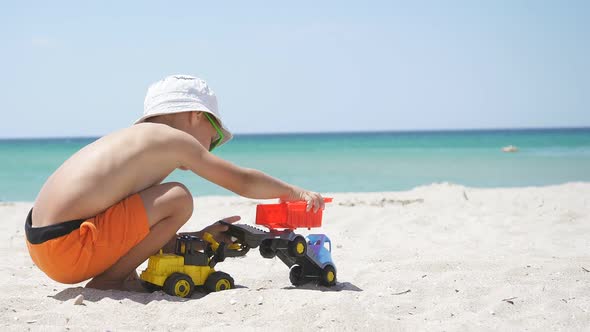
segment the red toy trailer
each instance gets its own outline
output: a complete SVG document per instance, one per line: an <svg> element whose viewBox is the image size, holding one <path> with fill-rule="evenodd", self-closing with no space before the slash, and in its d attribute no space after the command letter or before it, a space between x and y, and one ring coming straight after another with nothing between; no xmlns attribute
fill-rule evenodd
<svg viewBox="0 0 590 332"><path fill-rule="evenodd" d="M255 224L264 226L270 229L288 229L293 230L297 228L304 228L321 227L323 211L319 210L315 213L311 210L306 212L307 202L296 201L298 202L288 202L276 204L261 204L257 205ZM332 198L324 198L324 202L327 203L332 202Z"/></svg>

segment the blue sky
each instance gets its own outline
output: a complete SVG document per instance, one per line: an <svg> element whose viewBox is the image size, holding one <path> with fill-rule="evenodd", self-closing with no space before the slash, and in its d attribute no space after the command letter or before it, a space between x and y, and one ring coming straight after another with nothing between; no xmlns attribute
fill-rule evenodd
<svg viewBox="0 0 590 332"><path fill-rule="evenodd" d="M0 35L2 39L0 93L0 137L38 137L99 136L127 126L142 114L144 94L150 83L170 74L192 74L206 79L218 96L222 115L233 132L247 133L487 128L590 126L590 2L584 1L458 1L357 1L300 1L287 3L276 1L152 1L48 2L14 1L0 5Z"/></svg>

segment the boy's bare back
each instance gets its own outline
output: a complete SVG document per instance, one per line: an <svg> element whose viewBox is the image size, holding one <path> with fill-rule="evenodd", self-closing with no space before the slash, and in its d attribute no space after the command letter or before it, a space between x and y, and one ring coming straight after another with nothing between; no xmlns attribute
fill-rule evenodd
<svg viewBox="0 0 590 332"><path fill-rule="evenodd" d="M173 148L181 137L187 135L166 125L151 123L143 123L116 132L101 138L80 150L66 161L47 181L38 195L33 213L34 226L45 226L69 220L82 219L94 216L127 197L159 183L174 170L181 166Z"/></svg>

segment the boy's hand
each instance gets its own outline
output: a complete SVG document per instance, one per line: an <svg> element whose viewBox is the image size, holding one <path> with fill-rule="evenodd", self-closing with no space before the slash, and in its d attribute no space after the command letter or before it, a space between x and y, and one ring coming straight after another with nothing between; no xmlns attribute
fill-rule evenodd
<svg viewBox="0 0 590 332"><path fill-rule="evenodd" d="M299 188L295 188L289 196L285 198L280 199L281 202L298 201L307 201L307 206L306 210L309 211L313 208L314 213L321 209L322 211L325 205L323 197L318 193L309 191Z"/></svg>
<svg viewBox="0 0 590 332"><path fill-rule="evenodd" d="M222 224L218 222L216 222L206 227L200 231L195 233L187 233L193 235L194 235L202 239L203 234L206 232L210 233L217 242L224 242L228 244L234 243L233 242L230 236L224 232L228 230L228 226ZM233 217L228 217L220 220L229 223L234 223L240 220L242 218L239 216L231 216Z"/></svg>

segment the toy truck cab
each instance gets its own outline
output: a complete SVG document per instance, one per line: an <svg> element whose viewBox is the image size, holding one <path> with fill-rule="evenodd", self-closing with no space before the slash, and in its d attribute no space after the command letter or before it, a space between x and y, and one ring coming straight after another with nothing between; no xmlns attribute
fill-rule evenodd
<svg viewBox="0 0 590 332"><path fill-rule="evenodd" d="M324 234L311 234L307 236L307 245L308 255L317 262L320 267L324 268L326 264L332 263L331 250L331 242L329 238Z"/></svg>

